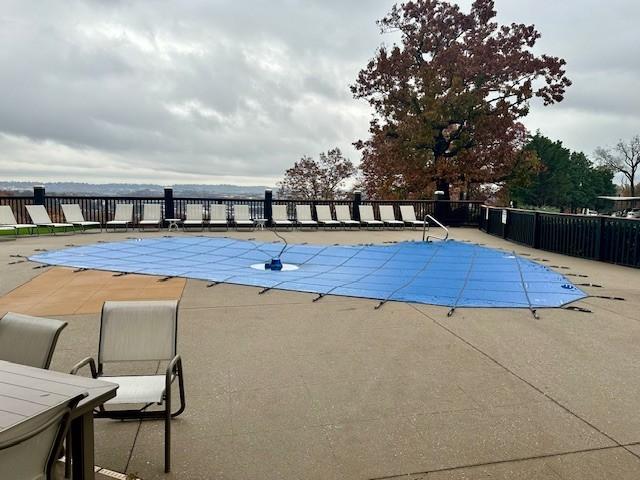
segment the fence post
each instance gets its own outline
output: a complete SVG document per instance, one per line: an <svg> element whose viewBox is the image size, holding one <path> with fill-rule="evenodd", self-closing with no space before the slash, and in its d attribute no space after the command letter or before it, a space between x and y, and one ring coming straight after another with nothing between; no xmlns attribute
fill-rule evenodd
<svg viewBox="0 0 640 480"><path fill-rule="evenodd" d="M596 250L597 260L603 261L605 257L605 216L600 216L598 224L598 230L596 233Z"/></svg>
<svg viewBox="0 0 640 480"><path fill-rule="evenodd" d="M362 200L362 195L360 191L355 191L353 197L353 203L352 216L354 220L359 221L360 221L360 213L359 208L361 204Z"/></svg>
<svg viewBox="0 0 640 480"><path fill-rule="evenodd" d="M265 190L264 205L263 214L266 221L267 226L271 226L272 222L271 218L272 218L273 193L271 189L270 189Z"/></svg>
<svg viewBox="0 0 640 480"><path fill-rule="evenodd" d="M502 238L507 240L508 234L509 223L511 219L510 211L506 209L503 209L502 212L503 218L501 219L502 225Z"/></svg>
<svg viewBox="0 0 640 480"><path fill-rule="evenodd" d="M175 218L174 202L173 197L173 188L167 185L164 189L164 218L166 219L171 218Z"/></svg>
<svg viewBox="0 0 640 480"><path fill-rule="evenodd" d="M448 213L447 208L449 204L444 198L445 197L444 192L440 191L436 191L434 194L434 215L437 220L444 224L448 224Z"/></svg>
<svg viewBox="0 0 640 480"><path fill-rule="evenodd" d="M540 213L535 211L534 216L533 239L533 248L538 249L540 244Z"/></svg>
<svg viewBox="0 0 640 480"><path fill-rule="evenodd" d="M34 197L33 201L34 205L45 205L45 187L42 185L35 185L33 188L33 197Z"/></svg>

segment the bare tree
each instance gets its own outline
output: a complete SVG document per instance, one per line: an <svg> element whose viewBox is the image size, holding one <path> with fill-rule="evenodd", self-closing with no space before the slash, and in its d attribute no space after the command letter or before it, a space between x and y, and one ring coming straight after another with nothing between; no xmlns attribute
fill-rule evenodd
<svg viewBox="0 0 640 480"><path fill-rule="evenodd" d="M343 156L339 148L335 148L325 153L320 153L318 162L307 155L303 157L285 172L284 179L278 183L280 197L285 198L308 199L334 199L342 194L341 190L346 180L355 174L356 170L352 162Z"/></svg>
<svg viewBox="0 0 640 480"><path fill-rule="evenodd" d="M612 170L623 174L629 182L630 186L630 196L635 196L636 174L640 172L640 135L636 135L627 142L620 140L616 146L612 149L599 147L595 152L596 156L601 164Z"/></svg>

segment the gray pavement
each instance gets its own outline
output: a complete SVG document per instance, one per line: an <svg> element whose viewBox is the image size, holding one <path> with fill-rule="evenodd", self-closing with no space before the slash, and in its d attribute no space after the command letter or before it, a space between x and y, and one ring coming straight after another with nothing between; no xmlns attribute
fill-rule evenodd
<svg viewBox="0 0 640 480"><path fill-rule="evenodd" d="M537 321L526 310L459 309L448 319L447 308L391 302L375 311L376 301L331 296L314 303L312 294L272 291L258 296L259 288L225 285L206 288L206 282L188 280L181 302L178 348L184 360L188 410L173 422L173 472L163 474L163 423L96 421L97 464L108 469L136 474L144 479L357 479L390 478L419 480L470 479L640 479L640 416L636 404L640 391L640 271L558 255L511 244L473 229L453 229L453 238L523 253L566 274L587 275L570 278L576 283L595 283L603 287L583 287L591 294L624 297L625 302L590 297L578 303L592 314L558 309L541 310ZM4 294L42 272L29 263L8 264L10 254L30 254L36 249L140 236L130 233L29 238L0 243L0 294ZM64 371L80 359L97 351L98 315L59 316L69 322L54 357L53 368ZM285 232L290 243L358 243L418 239L422 232L320 232ZM272 232L211 233L273 241Z"/></svg>

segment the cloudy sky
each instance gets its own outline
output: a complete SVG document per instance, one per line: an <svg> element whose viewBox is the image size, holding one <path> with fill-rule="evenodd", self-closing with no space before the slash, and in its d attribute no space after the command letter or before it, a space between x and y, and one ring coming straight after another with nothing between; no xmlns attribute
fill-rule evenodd
<svg viewBox="0 0 640 480"><path fill-rule="evenodd" d="M47 0L3 0L0 15L0 177L4 180L71 180L93 182L120 181L172 183L224 183L272 185L296 159L338 146L356 162L359 158L350 143L366 136L370 112L366 103L352 99L348 88L380 43L394 40L380 35L374 21L387 12L393 0L147 0ZM573 85L562 104L544 108L536 102L525 124L586 153L640 132L640 32L637 27L640 4L634 0L496 0L500 21L534 23L543 34L538 50L566 58ZM471 0L459 0L466 9Z"/></svg>

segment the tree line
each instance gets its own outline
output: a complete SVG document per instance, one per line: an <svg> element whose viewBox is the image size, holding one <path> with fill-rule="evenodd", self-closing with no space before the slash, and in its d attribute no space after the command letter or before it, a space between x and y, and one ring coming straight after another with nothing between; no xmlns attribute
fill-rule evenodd
<svg viewBox="0 0 640 480"><path fill-rule="evenodd" d="M336 147L316 160L305 156L286 172L279 189L282 196L330 198L344 194L346 185L359 189L372 198L397 199L429 198L438 190L447 198L486 198L489 194L504 202L572 209L583 207L598 208L597 195L615 195L614 173L626 177L634 196L636 175L640 165L640 137L617 144L613 149L599 148L594 162L581 152L571 152L559 142L527 131L521 121L528 114L532 100L539 100L546 106L561 102L571 82L566 75L564 59L547 54L536 54L533 49L540 36L534 25L519 24L501 25L497 22L494 0L475 0L469 12L463 12L457 4L441 0L414 0L393 6L388 14L377 22L382 34L393 32L401 39L391 46L381 45L368 63L359 73L351 89L354 98L367 101L373 110L368 138L353 142L362 155L358 170Z"/></svg>

